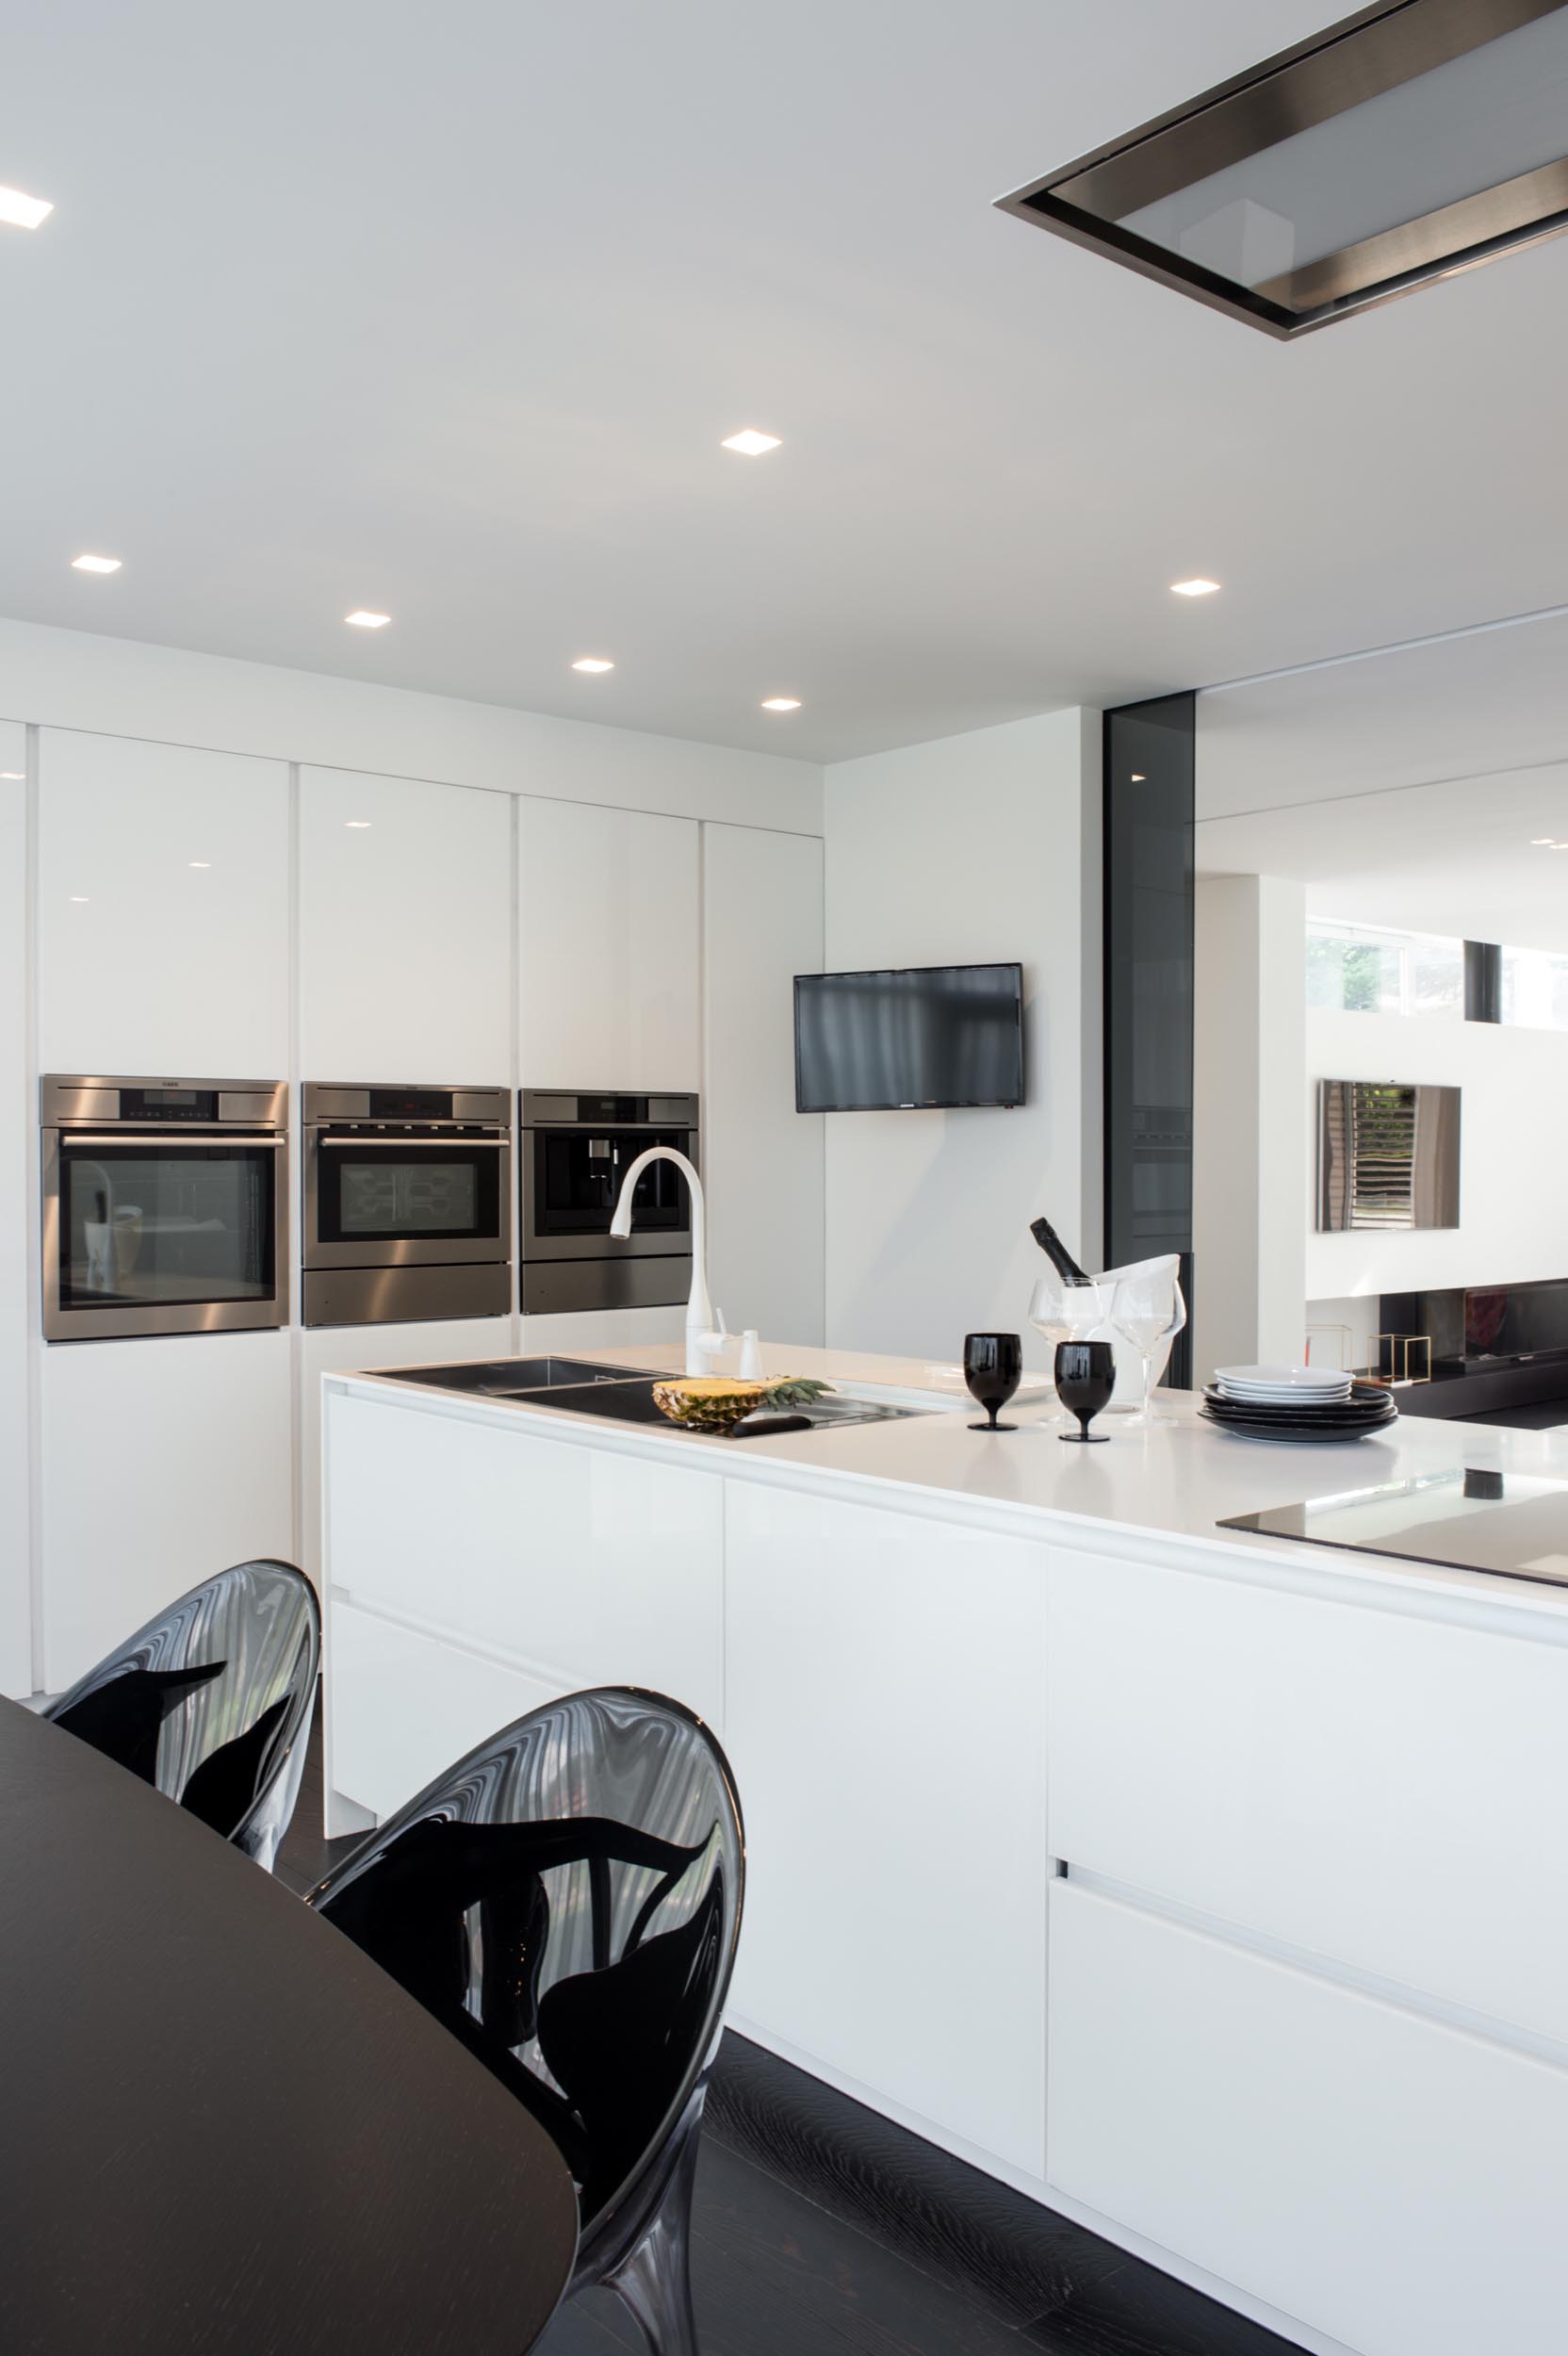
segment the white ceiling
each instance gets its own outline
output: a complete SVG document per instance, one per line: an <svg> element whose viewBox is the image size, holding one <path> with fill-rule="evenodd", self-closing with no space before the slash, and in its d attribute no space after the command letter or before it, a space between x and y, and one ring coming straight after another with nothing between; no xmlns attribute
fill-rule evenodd
<svg viewBox="0 0 1568 2356"><path fill-rule="evenodd" d="M1568 614L1202 695L1199 700L1197 862L1200 873L1261 873L1304 880L1309 912L1378 924L1568 952L1568 856L1539 845L1540 836L1568 841Z"/></svg>
<svg viewBox="0 0 1568 2356"><path fill-rule="evenodd" d="M1568 475L1560 461L1560 388L1568 368L1568 240L1559 240L1286 347L992 210L992 198L1324 24L1330 0L272 0L253 8L172 0L11 0L0 24L0 180L57 202L40 232L0 230L0 420L8 461L0 614L827 759L1048 710L1209 682L1555 603L1565 594ZM785 437L770 458L733 459L717 443L747 423ZM1168 581L1200 571L1224 582L1217 598L1172 599ZM82 548L124 557L108 581L68 569ZM569 672L573 656L606 651L619 667L597 681ZM356 605L396 616L374 636L342 628ZM805 700L787 719L757 710L775 692Z"/></svg>

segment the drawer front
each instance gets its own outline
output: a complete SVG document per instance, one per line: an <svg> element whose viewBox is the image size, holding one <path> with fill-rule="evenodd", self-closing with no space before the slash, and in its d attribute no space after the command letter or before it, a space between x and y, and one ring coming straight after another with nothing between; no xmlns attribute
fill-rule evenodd
<svg viewBox="0 0 1568 2356"><path fill-rule="evenodd" d="M1560 2225L1568 2197L1568 2072L1057 1880L1051 1906L1048 2182L1055 2188L1366 2356L1559 2356L1568 2304L1568 2248Z"/></svg>
<svg viewBox="0 0 1568 2356"><path fill-rule="evenodd" d="M1568 2043L1568 1650L1543 1644L1212 1578L1063 1553L1052 1559L1050 1614L1050 1819L1052 1853L1083 1870Z"/></svg>
<svg viewBox="0 0 1568 2356"><path fill-rule="evenodd" d="M514 1430L328 1392L326 1416L325 1524L329 1578L355 1604L420 1623L475 1648L524 1661L556 1691L629 1681L669 1693L718 1727L723 1720L723 1483L712 1474L547 1438L520 1425Z"/></svg>
<svg viewBox="0 0 1568 2356"><path fill-rule="evenodd" d="M332 1788L384 1820L469 1750L516 1719L572 1689L545 1683L337 1601L332 1606L328 1677L328 1774Z"/></svg>

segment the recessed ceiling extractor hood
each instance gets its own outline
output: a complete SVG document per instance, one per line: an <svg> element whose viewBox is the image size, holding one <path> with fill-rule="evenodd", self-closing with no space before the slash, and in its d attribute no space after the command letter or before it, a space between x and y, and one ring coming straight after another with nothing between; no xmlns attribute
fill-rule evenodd
<svg viewBox="0 0 1568 2356"><path fill-rule="evenodd" d="M1552 0L1385 0L999 201L1000 206L1282 338L1292 337L1568 227L1568 5Z"/></svg>

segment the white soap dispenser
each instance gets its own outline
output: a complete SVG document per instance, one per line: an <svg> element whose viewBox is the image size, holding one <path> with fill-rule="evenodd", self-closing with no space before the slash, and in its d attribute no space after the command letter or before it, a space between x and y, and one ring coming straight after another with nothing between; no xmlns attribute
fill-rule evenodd
<svg viewBox="0 0 1568 2356"><path fill-rule="evenodd" d="M737 1373L740 1379L761 1380L764 1374L762 1356L758 1329L745 1329L743 1334Z"/></svg>

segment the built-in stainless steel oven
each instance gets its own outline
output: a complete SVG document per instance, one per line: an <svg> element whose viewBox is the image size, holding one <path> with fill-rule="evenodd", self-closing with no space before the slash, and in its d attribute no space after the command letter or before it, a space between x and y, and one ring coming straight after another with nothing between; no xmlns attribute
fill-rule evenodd
<svg viewBox="0 0 1568 2356"><path fill-rule="evenodd" d="M47 1075L41 1082L42 1164L42 1324L49 1341L170 1334L281 1326L288 1320L286 1087L268 1082Z"/></svg>
<svg viewBox="0 0 1568 2356"><path fill-rule="evenodd" d="M686 1301L693 1278L690 1188L670 1162L655 1163L641 1176L633 1198L632 1233L628 1242L612 1242L608 1232L625 1171L639 1153L653 1144L676 1147L700 1170L697 1095L523 1090L520 1102L521 1213L521 1304L525 1314L661 1305Z"/></svg>
<svg viewBox="0 0 1568 2356"><path fill-rule="evenodd" d="M510 1099L507 1089L307 1084L303 1089L303 1322L309 1327L505 1315L512 1308Z"/></svg>

